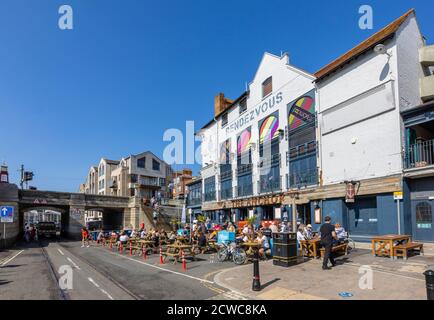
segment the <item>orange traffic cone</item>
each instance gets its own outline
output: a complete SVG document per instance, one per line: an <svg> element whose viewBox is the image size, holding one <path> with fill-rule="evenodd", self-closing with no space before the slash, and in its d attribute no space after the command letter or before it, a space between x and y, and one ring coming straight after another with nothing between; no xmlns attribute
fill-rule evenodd
<svg viewBox="0 0 434 320"><path fill-rule="evenodd" d="M164 264L162 252L162 248L160 246L160 264Z"/></svg>
<svg viewBox="0 0 434 320"><path fill-rule="evenodd" d="M183 249L182 251L182 268L185 272L187 270L185 256Z"/></svg>

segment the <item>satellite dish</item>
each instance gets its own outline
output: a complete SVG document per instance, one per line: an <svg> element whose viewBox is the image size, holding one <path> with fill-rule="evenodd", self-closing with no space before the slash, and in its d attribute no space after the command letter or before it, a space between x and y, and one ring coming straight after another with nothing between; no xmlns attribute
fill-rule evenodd
<svg viewBox="0 0 434 320"><path fill-rule="evenodd" d="M386 49L385 45L381 44L379 44L375 46L374 51L375 53L380 54L385 54L387 53L387 49Z"/></svg>

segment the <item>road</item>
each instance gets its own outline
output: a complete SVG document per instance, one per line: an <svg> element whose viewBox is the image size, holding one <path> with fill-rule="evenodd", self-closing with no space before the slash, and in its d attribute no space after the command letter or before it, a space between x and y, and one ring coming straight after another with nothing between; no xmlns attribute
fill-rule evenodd
<svg viewBox="0 0 434 320"><path fill-rule="evenodd" d="M232 262L221 263L213 260L213 255L200 255L196 261L188 261L186 271L182 269L182 264L167 262L161 266L158 253L147 257L145 261L142 255L130 256L128 250L121 254L106 247L92 245L88 248L82 248L80 242L58 241L43 241L33 244L21 245L11 251L0 266L0 299L28 299L105 300L138 300L145 299L160 300L187 299L195 300L210 299L239 300L245 298L234 292L230 292L213 282L214 276L219 272L235 266Z"/></svg>

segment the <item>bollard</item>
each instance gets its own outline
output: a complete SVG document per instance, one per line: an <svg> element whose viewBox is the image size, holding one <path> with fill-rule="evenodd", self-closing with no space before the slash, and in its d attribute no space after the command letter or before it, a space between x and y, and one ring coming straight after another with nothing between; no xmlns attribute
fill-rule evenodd
<svg viewBox="0 0 434 320"><path fill-rule="evenodd" d="M132 256L132 243L130 240L130 250L129 255Z"/></svg>
<svg viewBox="0 0 434 320"><path fill-rule="evenodd" d="M252 290L255 291L260 291L261 289L260 279L259 270L259 251L258 249L254 249L253 266L253 277Z"/></svg>
<svg viewBox="0 0 434 320"><path fill-rule="evenodd" d="M432 270L428 270L424 272L426 282L427 296L427 300L434 300L434 271Z"/></svg>
<svg viewBox="0 0 434 320"><path fill-rule="evenodd" d="M164 264L162 252L162 248L160 246L160 264Z"/></svg>
<svg viewBox="0 0 434 320"><path fill-rule="evenodd" d="M119 248L120 254L122 254L123 248L122 242L120 242Z"/></svg>
<svg viewBox="0 0 434 320"><path fill-rule="evenodd" d="M183 249L181 252L182 256L182 268L185 272L187 270L185 256Z"/></svg>
<svg viewBox="0 0 434 320"><path fill-rule="evenodd" d="M142 251L144 260L146 261L147 257L146 250L144 249L144 245L142 245Z"/></svg>
<svg viewBox="0 0 434 320"><path fill-rule="evenodd" d="M109 245L110 250L114 251L113 250L113 248L112 239L110 239L110 247Z"/></svg>

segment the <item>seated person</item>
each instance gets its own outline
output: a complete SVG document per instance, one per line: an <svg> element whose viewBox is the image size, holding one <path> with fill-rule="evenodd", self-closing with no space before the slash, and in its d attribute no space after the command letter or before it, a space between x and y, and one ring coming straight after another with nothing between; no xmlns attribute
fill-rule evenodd
<svg viewBox="0 0 434 320"><path fill-rule="evenodd" d="M98 243L104 240L105 238L105 236L102 230L101 230L98 235L97 237L97 241Z"/></svg>
<svg viewBox="0 0 434 320"><path fill-rule="evenodd" d="M256 237L255 241L261 244L259 251L260 256L265 256L266 251L270 249L270 247L268 239L263 233L264 232L260 231L257 234L257 239Z"/></svg>
<svg viewBox="0 0 434 320"><path fill-rule="evenodd" d="M309 240L313 238L313 231L312 226L313 225L309 224L304 228L303 233L303 235L306 240Z"/></svg>
<svg viewBox="0 0 434 320"><path fill-rule="evenodd" d="M340 223L339 222L335 224L335 229L336 235L338 239L337 241L336 239L336 244L340 244L344 242L347 237L347 233Z"/></svg>
<svg viewBox="0 0 434 320"><path fill-rule="evenodd" d="M122 232L119 238L119 243L123 244L121 245L126 245L129 239L128 234L127 236L126 232Z"/></svg>
<svg viewBox="0 0 434 320"><path fill-rule="evenodd" d="M302 240L306 240L306 239L303 233L303 229L301 228L299 228L297 232L297 241L300 242Z"/></svg>
<svg viewBox="0 0 434 320"><path fill-rule="evenodd" d="M145 237L146 239L146 231L144 230L143 229L140 233L140 238L144 239Z"/></svg>

